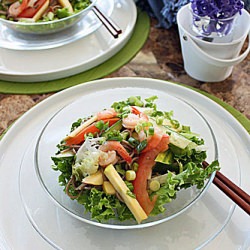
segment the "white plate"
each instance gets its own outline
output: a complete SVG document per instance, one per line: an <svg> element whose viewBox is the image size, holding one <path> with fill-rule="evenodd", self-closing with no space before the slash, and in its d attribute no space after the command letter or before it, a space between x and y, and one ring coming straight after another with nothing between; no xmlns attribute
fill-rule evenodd
<svg viewBox="0 0 250 250"><path fill-rule="evenodd" d="M105 10L104 13L108 12L113 9L111 17L121 28L123 32L118 39L114 39L105 28L103 25L90 35L76 41L60 47L43 50L12 50L0 48L0 79L10 81L26 82L47 81L61 78L73 75L78 73L83 72L100 64L107 60L117 53L127 42L131 36L136 22L137 12L136 7L133 0L105 0L98 4Z"/></svg>
<svg viewBox="0 0 250 250"><path fill-rule="evenodd" d="M219 144L219 159L221 163L223 173L238 184L239 176L234 174L227 165L237 166L239 163L242 173L242 186L246 191L250 192L249 182L250 170L248 166L250 159L250 136L238 122L238 121L219 105L204 96L184 87L163 81L139 78L113 78L73 87L52 96L36 106L20 118L4 137L0 143L0 198L0 249L53 249L50 245L46 243L32 227L25 214L18 191L18 174L23 154L49 118L60 108L84 94L90 93L104 89L120 87L136 87L141 89L140 95L143 94L145 88L151 89L150 93L144 93L148 95L156 91L162 91L174 95L187 101L197 108L206 117L213 129ZM199 225L198 217L186 217L186 221L181 221L181 232L171 233L175 238L168 237L169 231L160 231L168 222L151 228L130 232L126 234L112 230L102 229L82 223L78 224L75 220L70 217L76 231L80 226L86 249L137 249L166 249L170 246L182 245L179 249L194 249L196 245L196 238L203 234L194 227L185 226L190 220ZM234 205L222 192L212 185L201 201L205 199L202 207L206 210L206 218L213 221L218 227L214 229L218 232L223 231L204 248L209 249L248 249L250 245L249 236L250 228L249 217L237 206L231 219L230 215L234 209ZM43 206L36 210L32 210L32 218L43 214ZM44 220L45 231L55 228L50 226L50 221ZM39 194L39 187L30 187L37 200L41 197L36 195L36 190ZM55 210L55 215L60 218L62 210ZM44 208L50 207L49 200L44 204ZM223 230L223 225L229 220L229 224ZM208 224L204 223L199 226L204 229ZM68 217L62 217L63 224ZM179 242L183 240L187 243L184 245ZM229 212L224 210L230 206ZM213 239L214 234L207 237ZM187 211L187 216L193 211ZM64 234L60 237L69 237ZM192 238L187 237L192 233ZM28 157L30 151L27 151Z"/></svg>

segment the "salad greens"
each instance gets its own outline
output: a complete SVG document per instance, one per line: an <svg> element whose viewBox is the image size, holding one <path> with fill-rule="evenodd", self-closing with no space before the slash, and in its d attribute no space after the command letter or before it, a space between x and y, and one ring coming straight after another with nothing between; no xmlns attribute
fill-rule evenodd
<svg viewBox="0 0 250 250"><path fill-rule="evenodd" d="M173 111L158 111L155 101L157 97L153 96L144 100L139 96L131 96L126 100L113 103L111 107L99 112L94 116L80 118L73 123L68 135L57 145L59 151L52 157L53 163L53 169L60 172L58 181L70 198L76 200L85 207L86 212L90 212L92 219L102 222L112 219L123 220L136 219L138 223L148 218L164 212L167 208L166 204L176 198L179 190L195 186L199 189L203 188L207 180L213 172L219 170L218 160L213 162L205 169L202 164L206 159L206 150L203 139L193 132L189 126L180 124L173 116Z"/></svg>
<svg viewBox="0 0 250 250"><path fill-rule="evenodd" d="M12 21L25 22L44 22L58 20L75 14L87 8L91 4L91 0L30 0L2 0L0 3L0 18Z"/></svg>

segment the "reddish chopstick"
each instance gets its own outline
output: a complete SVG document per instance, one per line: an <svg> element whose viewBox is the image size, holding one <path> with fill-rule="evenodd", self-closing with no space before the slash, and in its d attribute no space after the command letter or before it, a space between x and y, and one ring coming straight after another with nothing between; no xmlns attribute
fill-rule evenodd
<svg viewBox="0 0 250 250"><path fill-rule="evenodd" d="M114 38L118 38L118 37L122 32L122 31L111 19L107 17L95 6L94 5L93 9L92 9L95 14L98 18L103 24L110 33Z"/></svg>
<svg viewBox="0 0 250 250"><path fill-rule="evenodd" d="M221 173L222 172L217 171L215 177L213 181L214 184L231 199L249 215L250 215L250 196L244 191L225 176ZM205 168L209 165L207 162L203 162L203 167Z"/></svg>

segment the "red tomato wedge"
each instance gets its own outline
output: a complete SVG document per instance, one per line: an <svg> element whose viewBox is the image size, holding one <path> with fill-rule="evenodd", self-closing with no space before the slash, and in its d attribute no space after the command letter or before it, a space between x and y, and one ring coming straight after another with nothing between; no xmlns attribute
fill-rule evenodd
<svg viewBox="0 0 250 250"><path fill-rule="evenodd" d="M134 193L136 196L136 198L143 209L147 215L149 215L153 209L158 196L154 196L152 200L151 200L147 191L147 180L149 176L151 173L152 169L155 164L155 159L160 152L165 152L168 148L169 140L169 136L164 134L161 139L159 143L156 147L151 150L141 154L139 157L138 162L139 167L136 173L136 178L133 182L134 189Z"/></svg>
<svg viewBox="0 0 250 250"><path fill-rule="evenodd" d="M100 131L96 126L96 122L85 128L75 136L66 140L66 145L80 144L81 143L85 140L85 136L86 134L100 132ZM113 118L109 119L104 119L102 120L105 124L106 123L108 122L109 127L111 126L119 120L119 118Z"/></svg>
<svg viewBox="0 0 250 250"><path fill-rule="evenodd" d="M21 4L19 1L17 1L10 5L9 9L8 12L9 10L9 15L13 17L17 17L27 6L28 4L28 0L23 0Z"/></svg>
<svg viewBox="0 0 250 250"><path fill-rule="evenodd" d="M145 149L144 150L143 149L141 153L144 153L149 151L157 147L157 146L161 141L163 135L161 133L157 133L156 130L153 136L152 134L152 136L147 143L147 145Z"/></svg>
<svg viewBox="0 0 250 250"><path fill-rule="evenodd" d="M18 16L18 17L25 18L30 18L34 17L34 16L44 4L47 1L45 0L37 0L34 5L35 6L25 8Z"/></svg>
<svg viewBox="0 0 250 250"><path fill-rule="evenodd" d="M104 151L105 152L111 151L113 150L117 152L127 163L131 163L132 162L132 158L131 157L126 150L120 143L121 142L115 141L107 141L106 143L100 146L100 150Z"/></svg>

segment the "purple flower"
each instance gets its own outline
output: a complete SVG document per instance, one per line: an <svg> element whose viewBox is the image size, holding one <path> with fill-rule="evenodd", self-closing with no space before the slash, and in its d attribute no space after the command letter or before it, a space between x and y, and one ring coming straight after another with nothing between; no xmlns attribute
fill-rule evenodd
<svg viewBox="0 0 250 250"><path fill-rule="evenodd" d="M244 5L242 1L240 0L190 0L192 9L195 14L202 17L207 16L213 19L223 19L228 18L233 16L237 13L241 13L241 9L243 9Z"/></svg>
<svg viewBox="0 0 250 250"><path fill-rule="evenodd" d="M169 28L176 23L176 15L179 9L183 6L190 2L194 11L197 15L204 16L208 15L212 18L226 18L232 16L238 12L240 13L243 7L243 3L239 0L136 0L137 6L146 11L152 16L156 17L158 21L158 27ZM246 9L250 9L250 0L243 0L245 4Z"/></svg>

